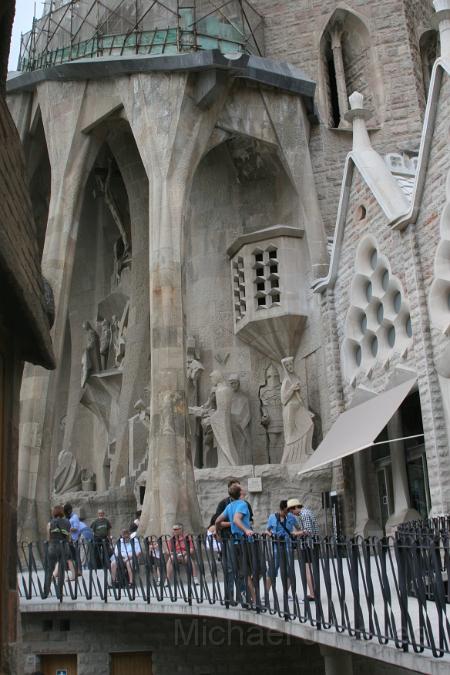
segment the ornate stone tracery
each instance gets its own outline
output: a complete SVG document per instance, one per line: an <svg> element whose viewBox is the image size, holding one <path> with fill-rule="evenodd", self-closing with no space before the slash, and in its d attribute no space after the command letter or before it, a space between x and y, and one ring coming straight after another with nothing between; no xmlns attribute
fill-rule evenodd
<svg viewBox="0 0 450 675"><path fill-rule="evenodd" d="M344 372L348 381L354 382L356 377L361 374L369 375L376 364L388 364L390 358L395 354L403 355L412 342L412 328L409 308L401 282L392 272L388 259L380 253L378 244L375 238L370 235L362 239L357 249L354 273L350 293L350 304L345 323L345 335L342 348L342 353Z"/></svg>

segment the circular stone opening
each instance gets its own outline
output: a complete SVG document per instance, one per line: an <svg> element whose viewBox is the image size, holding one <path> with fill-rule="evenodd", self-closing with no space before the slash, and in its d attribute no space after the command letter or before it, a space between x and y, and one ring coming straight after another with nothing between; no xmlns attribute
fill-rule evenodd
<svg viewBox="0 0 450 675"><path fill-rule="evenodd" d="M376 249L374 250L373 250L370 256L370 264L373 270L375 270L377 266L378 260L378 253Z"/></svg>
<svg viewBox="0 0 450 675"><path fill-rule="evenodd" d="M371 302L373 295L373 290L372 283L369 281L366 286L365 294L368 302Z"/></svg>
<svg viewBox="0 0 450 675"><path fill-rule="evenodd" d="M365 334L367 330L367 317L365 313L361 316L360 323L360 327L363 334Z"/></svg>
<svg viewBox="0 0 450 675"><path fill-rule="evenodd" d="M378 340L376 336L374 336L370 344L370 349L373 356L376 357L378 352Z"/></svg>
<svg viewBox="0 0 450 675"><path fill-rule="evenodd" d="M367 211L365 206L363 205L361 205L357 208L356 212L356 216L358 220L362 220L366 217Z"/></svg>
<svg viewBox="0 0 450 675"><path fill-rule="evenodd" d="M396 291L394 295L393 300L393 304L395 312L399 312L401 308L402 300L401 294L400 291Z"/></svg>
<svg viewBox="0 0 450 675"><path fill-rule="evenodd" d="M407 336L410 337L412 337L412 326L411 317L409 316L408 315L405 326Z"/></svg>
<svg viewBox="0 0 450 675"><path fill-rule="evenodd" d="M391 326L388 331L387 336L388 343L391 348L394 347L396 335L395 328L394 326Z"/></svg>
<svg viewBox="0 0 450 675"><path fill-rule="evenodd" d="M358 345L355 349L355 360L358 367L361 365L362 357L362 353L361 346Z"/></svg>
<svg viewBox="0 0 450 675"><path fill-rule="evenodd" d="M382 275L381 281L382 287L384 291L387 291L389 284L389 274L388 270L385 270Z"/></svg>
<svg viewBox="0 0 450 675"><path fill-rule="evenodd" d="M383 322L384 316L384 308L382 303L381 302L378 306L377 311L377 319L380 324Z"/></svg>

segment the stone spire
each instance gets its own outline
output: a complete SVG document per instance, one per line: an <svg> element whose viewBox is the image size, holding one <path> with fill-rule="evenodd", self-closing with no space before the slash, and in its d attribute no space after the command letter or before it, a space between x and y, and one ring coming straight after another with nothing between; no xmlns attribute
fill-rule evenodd
<svg viewBox="0 0 450 675"><path fill-rule="evenodd" d="M450 59L450 0L433 0L434 7L436 11L436 14L434 18L434 22L437 26L440 32L441 52L441 57Z"/></svg>
<svg viewBox="0 0 450 675"><path fill-rule="evenodd" d="M363 104L364 98L362 94L358 92L354 92L349 98L350 106L351 109L345 114L345 119L353 124L353 151L359 151L371 148L371 143L365 122L371 117L371 113L365 109Z"/></svg>

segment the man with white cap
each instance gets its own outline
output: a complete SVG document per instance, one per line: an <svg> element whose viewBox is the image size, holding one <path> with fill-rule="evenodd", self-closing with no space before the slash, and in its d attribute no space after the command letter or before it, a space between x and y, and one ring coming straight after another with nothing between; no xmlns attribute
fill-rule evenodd
<svg viewBox="0 0 450 675"><path fill-rule="evenodd" d="M319 535L319 528L314 514L310 509L306 507L296 498L288 499L287 507L288 512L295 516L298 522L299 537L304 537L310 539ZM306 564L305 564L308 593L307 600L314 600L315 596L312 569L312 555L310 545L310 541L304 541L303 549L305 553Z"/></svg>

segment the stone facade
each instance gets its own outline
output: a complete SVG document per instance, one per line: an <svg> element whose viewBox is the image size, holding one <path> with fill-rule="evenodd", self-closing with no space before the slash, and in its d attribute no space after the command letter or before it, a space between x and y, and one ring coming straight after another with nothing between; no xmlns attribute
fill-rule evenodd
<svg viewBox="0 0 450 675"><path fill-rule="evenodd" d="M128 521L134 506L143 506L142 533L167 531L176 519L193 531L205 527L229 477L262 478L262 491L251 493L259 528L282 496L301 495L324 518L321 493L336 489L347 533L391 531L404 519L447 510L448 432L446 370L435 371L447 352L447 243L446 188L448 83L444 61L430 73L431 43L438 45L432 2L268 2L260 0L253 7L264 16L264 60L254 56L251 70L242 56L232 62L242 75L234 79L229 60L193 66L187 55L173 54L172 61L152 59L64 63L35 74L25 73L10 81L10 102L29 160L33 204L43 224L43 272L54 288L56 315L53 337L59 368L52 376L27 366L23 382L19 505L24 536L44 532L50 502L68 498L91 511L104 499L118 523ZM417 406L422 420L413 434L405 406L389 421L382 449L369 450L305 476L297 476L307 458L282 466L286 453L288 425L313 420L312 450L318 447L342 412L414 375L418 386L405 405ZM71 475L83 470L94 493L68 492L59 479L68 464ZM423 431L423 442L395 447L394 438L418 438ZM287 61L303 71L287 68L279 78L274 62ZM283 358L294 357L291 375L280 367ZM328 258L329 238L337 218L331 263ZM287 403L305 412L289 418ZM368 480L362 498L358 491L361 474ZM280 383L284 378L290 395L284 400Z"/></svg>

